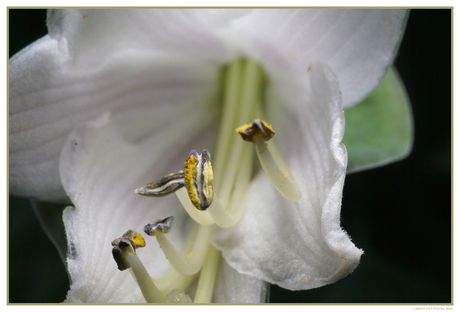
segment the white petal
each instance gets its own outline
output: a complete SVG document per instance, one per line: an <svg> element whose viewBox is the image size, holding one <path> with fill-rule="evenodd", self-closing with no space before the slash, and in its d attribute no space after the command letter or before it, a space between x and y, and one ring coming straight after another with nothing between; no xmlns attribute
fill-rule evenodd
<svg viewBox="0 0 460 312"><path fill-rule="evenodd" d="M185 160L191 148L188 141L190 136L194 137L195 147L200 148L213 143L207 136L196 137L207 125L203 123L196 127L194 117L180 124L172 124L156 135L137 144L130 143L123 139L116 124L109 121L109 114L104 114L98 119L78 128L70 134L61 154L60 171L64 187L76 208L68 207L63 214L69 247L68 266L72 281L66 302L142 302L142 295L128 271L119 272L111 253L111 241L130 229L142 233L145 224L171 215L175 217L174 226L168 237L179 249L191 226L190 219L175 196L160 198L147 198L134 193L134 189L144 184L155 181L175 170L183 169ZM157 278L169 265L154 238L145 236L147 246L138 250L138 254L151 275Z"/></svg>
<svg viewBox="0 0 460 312"><path fill-rule="evenodd" d="M217 278L215 284L213 298L212 302L217 303L265 303L269 290L269 285L263 281L245 274L241 274L228 265L224 258L221 258Z"/></svg>
<svg viewBox="0 0 460 312"><path fill-rule="evenodd" d="M256 50L264 50L266 55L273 54L274 50L280 53L279 57L288 62L302 71L306 71L307 67L316 62L326 63L337 76L342 92L344 107L358 103L376 87L393 61L403 35L408 15L408 10L382 9L367 10L357 9L319 9L315 10L305 9L286 9L278 10L268 9L266 10L255 10L250 14L234 22L232 32L239 34L236 40L246 37L251 38Z"/></svg>
<svg viewBox="0 0 460 312"><path fill-rule="evenodd" d="M66 45L70 55L76 63L88 69L102 61L114 51L128 50L161 51L178 54L186 50L188 54L203 58L203 53L217 55L223 53L223 46L211 34L197 16L191 10L163 9L80 9L76 10L49 10L47 24L51 36Z"/></svg>
<svg viewBox="0 0 460 312"><path fill-rule="evenodd" d="M219 68L218 64L203 62L197 59L192 62L187 58L153 51L128 50L116 51L106 57L105 61L92 68L77 66L69 56L66 49L62 49L56 41L46 36L11 58L9 71L10 93L9 112L10 190L12 194L34 197L43 200L62 200L66 198L59 179L58 170L58 162L59 154L68 134L80 123L95 118L104 111L111 110L114 120L131 119L131 123L123 129L124 134L134 140L159 130L172 120L187 116L200 109L206 110L209 118L213 118L217 108L208 107Z"/></svg>
<svg viewBox="0 0 460 312"><path fill-rule="evenodd" d="M347 156L345 147L340 143L344 130L344 120L337 81L328 68L319 64L314 64L308 78L295 80L286 76L275 77L269 98L267 122L272 124L276 132L274 139L280 148L303 194L302 199L297 203L288 202L275 189L263 172L256 177L247 193L247 199L244 205L245 212L240 222L233 229L219 232L214 241L216 247L223 251L223 255L229 264L238 271L292 290L307 289L322 286L334 282L348 274L358 265L362 251L354 246L347 234L340 227L340 212L343 184L346 173ZM303 82L304 86L298 84L299 80Z"/></svg>
<svg viewBox="0 0 460 312"><path fill-rule="evenodd" d="M351 104L374 88L391 62L404 25L405 11L386 10L164 10L64 10L50 11L48 22L51 38L46 36L14 56L10 62L10 189L12 194L29 196L44 200L66 200L57 173L58 155L67 135L80 123L94 118L109 108L116 118L128 111L143 110L153 102L157 107L155 115L159 115L159 102L166 111L169 104L183 105L192 103L204 103L204 96L208 94L220 66L230 59L243 55L248 56L264 65L270 74L273 66L283 65L303 72L315 60L326 61L338 75L346 104ZM154 123L135 122L142 127L128 131L133 135L141 136L152 130Z"/></svg>

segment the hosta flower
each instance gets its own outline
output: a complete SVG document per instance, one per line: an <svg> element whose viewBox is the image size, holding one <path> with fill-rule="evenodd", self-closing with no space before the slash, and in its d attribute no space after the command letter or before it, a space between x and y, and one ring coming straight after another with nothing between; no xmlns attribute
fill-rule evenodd
<svg viewBox="0 0 460 312"><path fill-rule="evenodd" d="M341 199L347 163L347 152L341 141L344 131L344 109L360 101L378 85L393 60L404 29L407 11L401 10L56 10L48 13L48 34L10 59L10 189L12 193L47 201L72 201L63 216L68 242L68 269L72 279L66 302L174 302L178 298L200 302L257 302L265 297L266 281L291 290L309 289L335 282L355 269L362 253L340 226ZM162 196L158 198L139 196L147 193Z"/></svg>

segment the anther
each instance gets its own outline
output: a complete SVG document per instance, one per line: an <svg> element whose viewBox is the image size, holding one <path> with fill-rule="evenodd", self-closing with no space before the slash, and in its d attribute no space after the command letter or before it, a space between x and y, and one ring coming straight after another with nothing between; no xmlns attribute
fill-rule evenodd
<svg viewBox="0 0 460 312"><path fill-rule="evenodd" d="M240 134L240 135L243 140L250 142L255 143L256 139L261 138L264 142L269 140L276 134L272 127L265 122L259 119L255 119L252 123L241 126L235 130Z"/></svg>
<svg viewBox="0 0 460 312"><path fill-rule="evenodd" d="M254 143L256 147L256 152L263 169L276 189L287 199L291 201L297 201L301 199L302 195L298 187L286 171L282 171L273 158L266 142L272 138L275 134L275 132L272 127L265 122L259 119L255 119L252 123L244 125L236 129L243 140Z"/></svg>
<svg viewBox="0 0 460 312"><path fill-rule="evenodd" d="M172 243L168 240L164 234L168 233L171 229L173 222L173 217L169 217L162 219L160 219L150 224L147 224L144 228L145 233L151 236L155 236L164 254L175 270L181 274L186 275L191 275L197 273L200 269L204 261L205 256L209 246L209 242L208 239L211 233L211 228L201 226L198 231L194 246L190 253L193 256L189 257L180 253Z"/></svg>
<svg viewBox="0 0 460 312"><path fill-rule="evenodd" d="M150 183L139 188L135 190L135 193L139 194L139 195L155 197L160 197L168 195L175 192L181 188L185 186L184 174L181 170L180 172L175 174L173 173L169 175L164 177L160 180L156 182Z"/></svg>
<svg viewBox="0 0 460 312"><path fill-rule="evenodd" d="M120 237L112 241L112 247L113 245L112 253L120 271L126 270L131 267L129 263L126 259L126 255L128 252L132 252L136 255L136 249L141 247L145 247L145 242L142 236L137 232L129 230Z"/></svg>
<svg viewBox="0 0 460 312"><path fill-rule="evenodd" d="M177 191L176 194L179 200L186 211L192 219L196 222L201 225L206 225L204 226L215 224L214 220L213 219L210 215L208 210L204 211L205 210L199 210L194 206L189 197L187 190L184 188ZM215 197L215 193L214 196L212 197Z"/></svg>
<svg viewBox="0 0 460 312"><path fill-rule="evenodd" d="M201 155L194 150L193 149L187 160L186 159L184 178L189 197L194 206L199 210L206 210L211 205L213 197L213 174L211 160L211 155L205 149Z"/></svg>
<svg viewBox="0 0 460 312"><path fill-rule="evenodd" d="M135 249L145 246L145 242L142 236L137 232L129 230L120 237L112 241L112 247L113 245L112 253L120 271L123 271L127 269L131 269L145 299L148 303L159 302L165 302L165 295L161 293L155 285L152 279L137 255Z"/></svg>
<svg viewBox="0 0 460 312"><path fill-rule="evenodd" d="M206 150L200 155L193 149L189 156L185 162L185 168L177 173L168 175L156 182L145 185L135 190L135 193L145 196L159 197L168 195L175 192L182 205L189 215L198 223L202 225L210 225L215 223L206 210L211 204L214 196L213 187L213 172L210 153ZM185 189L181 189L185 186Z"/></svg>
<svg viewBox="0 0 460 312"><path fill-rule="evenodd" d="M169 232L171 230L174 218L175 217L171 216L166 218L155 221L154 223L148 224L144 227L144 232L150 236L154 236L156 235L154 234L159 232L165 234Z"/></svg>

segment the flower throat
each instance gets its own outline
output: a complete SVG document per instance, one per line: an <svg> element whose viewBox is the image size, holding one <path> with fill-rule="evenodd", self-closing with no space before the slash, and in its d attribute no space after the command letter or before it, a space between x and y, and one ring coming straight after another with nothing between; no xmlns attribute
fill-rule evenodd
<svg viewBox="0 0 460 312"><path fill-rule="evenodd" d="M175 193L186 211L195 222L180 251L165 236L172 229L174 216L168 216L146 225L143 231L150 236L155 236L163 252L171 265L159 279L152 279L137 255L136 250L146 245L142 236L137 232L130 230L112 242L113 248L112 253L120 271L129 269L139 286L146 301L150 303L193 303L211 303L219 262L221 257L220 252L211 245L210 238L215 227L226 228L233 227L240 219L243 213L243 200L250 185L252 177L254 156L257 155L263 169L275 187L287 200L297 201L302 197L299 190L274 144L270 143L270 150L267 142L275 135L274 129L263 120L262 104L265 87L265 75L259 65L252 61L244 59L239 59L232 62L224 68L221 86L222 96L221 120L212 162L210 151L205 150L200 154L196 151L192 151L186 161L183 170L170 174L155 182L147 184L135 190L136 194L152 197L166 196ZM193 301L185 292L196 278L198 281ZM254 147L246 142L254 143Z"/></svg>

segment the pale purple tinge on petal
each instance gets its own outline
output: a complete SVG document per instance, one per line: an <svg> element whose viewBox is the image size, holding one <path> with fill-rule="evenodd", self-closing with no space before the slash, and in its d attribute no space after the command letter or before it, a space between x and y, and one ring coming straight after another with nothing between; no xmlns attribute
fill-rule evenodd
<svg viewBox="0 0 460 312"><path fill-rule="evenodd" d="M68 134L80 123L93 119L106 110L111 110L115 121L129 119L132 123L123 123L123 134L133 140L138 140L162 129L172 122L200 114L208 119L216 118L220 107L213 102L219 66L197 60L193 62L157 52L126 50L113 54L95 68L85 70L72 64L64 53L59 50L56 41L46 36L10 59L9 145L10 175L10 192L15 195L34 197L41 200L66 200L58 173L58 162L59 154Z"/></svg>
<svg viewBox="0 0 460 312"><path fill-rule="evenodd" d="M148 182L152 182L173 171L183 169L184 162L191 148L189 141L184 132L194 138L193 147L200 148L214 143L212 137L198 135L206 129L194 126L192 119L189 124L172 125L150 138L137 143L127 142L121 135L117 126L106 113L97 119L79 127L70 134L61 154L60 165L61 177L64 187L75 207L68 207L63 214L69 247L68 262L68 270L73 280L66 302L143 302L142 296L129 271L119 272L111 254L111 241L130 229L142 232L144 225L169 215L175 215L174 226L167 237L180 249L192 223L175 196L151 199L134 194L134 189ZM146 237L146 248L139 249L137 253L152 276L157 279L169 266L155 239ZM205 128L213 124L201 124Z"/></svg>
<svg viewBox="0 0 460 312"><path fill-rule="evenodd" d="M351 272L358 264L362 251L353 244L348 236L340 227L340 210L343 184L346 172L347 155L345 147L340 143L344 130L344 119L338 83L328 67L321 64L313 64L311 71L304 75L311 79L298 79L297 83L287 77L281 81L273 81L269 99L267 121L272 124L276 132L274 140L278 146L303 194L302 199L298 202L288 202L277 192L263 172L257 175L248 191L244 205L245 211L241 220L235 227L218 233L214 240L214 245L221 250L228 263L240 273L247 274L291 290L309 289L332 283ZM300 92L302 83L310 84L311 94Z"/></svg>
<svg viewBox="0 0 460 312"><path fill-rule="evenodd" d="M179 55L186 53L190 57L196 57L201 58L225 54L224 46L213 36L211 31L203 26L201 21L187 9L85 9L63 10L48 10L47 26L50 32L50 36L58 40L67 42L69 52L74 62L85 68L89 68L101 62L115 51L127 50L148 51L160 51L164 53Z"/></svg>
<svg viewBox="0 0 460 312"><path fill-rule="evenodd" d="M68 134L79 124L95 118L104 111L111 110L114 119L133 118L133 130L126 130L136 139L157 130L155 124L189 114L183 107L206 102L221 66L236 57L245 56L259 62L266 70L270 78L277 75L278 68L285 67L297 73L304 72L312 62L319 60L329 65L338 76L346 104L367 94L378 82L393 58L405 24L406 10L177 10L173 9L123 10L91 10L50 10L48 24L50 34L34 43L11 58L9 70L10 146L10 189L12 194L32 197L42 200L67 200L58 177L57 165L58 156ZM145 121L152 116L158 116L151 123ZM154 104L156 112L149 110Z"/></svg>

